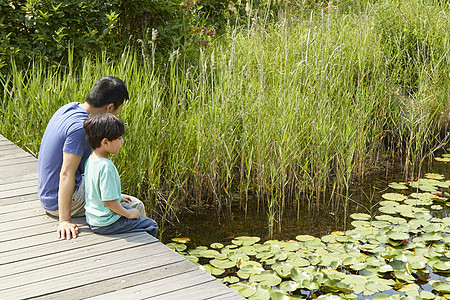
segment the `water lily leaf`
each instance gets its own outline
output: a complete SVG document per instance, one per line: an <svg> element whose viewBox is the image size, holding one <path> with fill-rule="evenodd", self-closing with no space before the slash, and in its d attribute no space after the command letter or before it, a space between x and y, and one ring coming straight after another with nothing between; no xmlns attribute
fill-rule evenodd
<svg viewBox="0 0 450 300"><path fill-rule="evenodd" d="M378 267L377 270L380 273L385 273L393 271L393 270L392 266L387 264L388 265L383 265Z"/></svg>
<svg viewBox="0 0 450 300"><path fill-rule="evenodd" d="M243 297L248 298L255 294L256 292L256 287L247 283L239 282L240 283L233 284L228 287L241 295Z"/></svg>
<svg viewBox="0 0 450 300"><path fill-rule="evenodd" d="M297 237L296 235L296 240L300 241L301 242L312 241L316 239L316 238L310 235L298 235Z"/></svg>
<svg viewBox="0 0 450 300"><path fill-rule="evenodd" d="M401 240L401 241L409 239L409 234L402 232L392 231L388 231L386 234L390 239L395 240Z"/></svg>
<svg viewBox="0 0 450 300"><path fill-rule="evenodd" d="M198 263L199 260L198 257L196 257L191 255L187 255L183 257L187 258L186 259L193 263Z"/></svg>
<svg viewBox="0 0 450 300"><path fill-rule="evenodd" d="M290 264L286 262L277 262L271 266L272 270L276 271L279 276L283 278L287 278L291 276L291 271L293 268L294 267Z"/></svg>
<svg viewBox="0 0 450 300"><path fill-rule="evenodd" d="M326 243L335 243L336 241L336 235L333 235L329 234L331 235L326 235L321 238L322 241Z"/></svg>
<svg viewBox="0 0 450 300"><path fill-rule="evenodd" d="M173 243L169 243L165 245L174 251L181 252L187 249L187 246L184 244Z"/></svg>
<svg viewBox="0 0 450 300"><path fill-rule="evenodd" d="M198 255L201 257L208 258L213 258L222 257L226 258L226 255L222 254L215 250L201 250Z"/></svg>
<svg viewBox="0 0 450 300"><path fill-rule="evenodd" d="M353 221L352 220L351 225L355 227L360 227L367 228L371 227L371 223L367 221L359 220L355 221Z"/></svg>
<svg viewBox="0 0 450 300"><path fill-rule="evenodd" d="M445 176L440 174L432 173L427 173L423 176L429 179L441 180L445 179Z"/></svg>
<svg viewBox="0 0 450 300"><path fill-rule="evenodd" d="M277 275L277 273L271 270L268 270L264 271L259 274L254 274L250 276L249 281L252 282L258 282L261 284L271 286L276 286L281 283L282 279Z"/></svg>
<svg viewBox="0 0 450 300"><path fill-rule="evenodd" d="M307 259L303 258L299 255L294 255L296 256L292 256L287 260L287 264L288 263L295 267L305 267L310 265L310 263Z"/></svg>
<svg viewBox="0 0 450 300"><path fill-rule="evenodd" d="M407 187L406 183L400 182L396 183L398 182L392 182L388 184L389 187L395 189L404 190L408 189L408 185Z"/></svg>
<svg viewBox="0 0 450 300"><path fill-rule="evenodd" d="M450 162L450 157L435 157L435 160L441 162Z"/></svg>
<svg viewBox="0 0 450 300"><path fill-rule="evenodd" d="M440 233L434 232L428 232L430 233L426 233L421 237L423 241L428 242L440 241L442 239L442 235Z"/></svg>
<svg viewBox="0 0 450 300"><path fill-rule="evenodd" d="M419 295L420 297L421 298L427 300L435 299L436 296L432 293L428 291L422 290L424 291L421 291Z"/></svg>
<svg viewBox="0 0 450 300"><path fill-rule="evenodd" d="M239 246L247 246L252 245L260 241L260 237L253 237L245 236L241 236L232 240L232 243Z"/></svg>
<svg viewBox="0 0 450 300"><path fill-rule="evenodd" d="M270 252L261 252L256 254L256 258L262 260L266 260L272 258L274 255L274 253Z"/></svg>
<svg viewBox="0 0 450 300"><path fill-rule="evenodd" d="M255 247L253 246L244 246L240 248L239 249L240 252L249 256L253 256L257 254L258 253Z"/></svg>
<svg viewBox="0 0 450 300"><path fill-rule="evenodd" d="M397 207L391 206L381 206L383 207L379 207L379 211L385 214L390 214L394 215L398 213L397 209L395 208Z"/></svg>
<svg viewBox="0 0 450 300"><path fill-rule="evenodd" d="M212 266L210 264L207 264L199 266L199 268L203 269L205 272L209 274L215 276L219 276L226 272L225 271L224 269L220 269Z"/></svg>
<svg viewBox="0 0 450 300"><path fill-rule="evenodd" d="M270 298L270 292L272 289L268 286L259 284L259 285L256 286L256 293L252 295L252 296L247 299L251 300L269 300Z"/></svg>
<svg viewBox="0 0 450 300"><path fill-rule="evenodd" d="M307 257L306 257L312 265L318 265L321 261L321 257L320 255L316 253L312 253L312 254L307 255Z"/></svg>
<svg viewBox="0 0 450 300"><path fill-rule="evenodd" d="M300 285L300 283L295 281L285 281L281 283L279 289L285 292L292 292L298 289Z"/></svg>
<svg viewBox="0 0 450 300"><path fill-rule="evenodd" d="M432 205L430 208L434 210L441 210L444 208L440 205Z"/></svg>
<svg viewBox="0 0 450 300"><path fill-rule="evenodd" d="M210 248L215 249L221 249L225 246L221 243L212 243L210 246Z"/></svg>
<svg viewBox="0 0 450 300"><path fill-rule="evenodd" d="M446 272L450 271L450 261L438 261L440 262L436 262L433 266L434 269L440 272Z"/></svg>
<svg viewBox="0 0 450 300"><path fill-rule="evenodd" d="M232 261L236 261L237 263L238 259L240 261L249 261L250 259L248 255L238 252L234 251L227 254L227 258Z"/></svg>
<svg viewBox="0 0 450 300"><path fill-rule="evenodd" d="M284 293L285 292L275 290L271 290L270 293L270 299L273 300L291 300L292 298Z"/></svg>
<svg viewBox="0 0 450 300"><path fill-rule="evenodd" d="M415 277L410 274L407 273L403 270L394 270L394 276L398 279L406 282L411 283L415 281Z"/></svg>
<svg viewBox="0 0 450 300"><path fill-rule="evenodd" d="M363 213L354 213L350 215L351 218L355 220L370 220L371 218L371 216L367 214Z"/></svg>
<svg viewBox="0 0 450 300"><path fill-rule="evenodd" d="M243 279L247 279L253 274L260 274L264 269L259 262L250 261L246 261L241 264L240 265L240 269L236 274L238 277Z"/></svg>
<svg viewBox="0 0 450 300"><path fill-rule="evenodd" d="M299 282L303 282L305 280L310 280L312 279L312 275L304 270L305 269L296 268L292 268L291 271L291 278L295 281Z"/></svg>
<svg viewBox="0 0 450 300"><path fill-rule="evenodd" d="M383 198L387 200L394 201L402 201L408 198L407 196L397 193L386 193L382 195L382 199Z"/></svg>
<svg viewBox="0 0 450 300"><path fill-rule="evenodd" d="M220 282L232 284L239 282L239 278L235 276L227 276L218 280L222 281Z"/></svg>
<svg viewBox="0 0 450 300"><path fill-rule="evenodd" d="M446 282L445 282L435 281L437 282L433 282L432 285L433 289L439 292L446 293L450 293L450 284Z"/></svg>
<svg viewBox="0 0 450 300"><path fill-rule="evenodd" d="M386 291L387 290L391 289L391 286L388 285L378 280L377 281L371 280L370 280L365 284L365 290L373 293Z"/></svg>
<svg viewBox="0 0 450 300"><path fill-rule="evenodd" d="M237 262L226 259L228 260L215 259L212 259L209 263L213 266L220 269L225 269L232 268L236 266L236 263Z"/></svg>

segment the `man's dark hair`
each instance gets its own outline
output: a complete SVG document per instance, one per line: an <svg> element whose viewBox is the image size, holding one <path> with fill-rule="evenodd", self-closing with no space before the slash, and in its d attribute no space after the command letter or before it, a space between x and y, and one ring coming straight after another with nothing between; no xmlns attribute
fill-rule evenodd
<svg viewBox="0 0 450 300"><path fill-rule="evenodd" d="M98 149L101 145L101 141L106 137L110 142L118 138L124 134L124 124L122 120L112 114L108 113L99 113L97 114L93 114L88 116L84 123L84 130L85 136L87 140L93 149Z"/></svg>
<svg viewBox="0 0 450 300"><path fill-rule="evenodd" d="M129 96L127 88L124 82L120 78L110 76L106 76L99 79L95 82L93 86L85 100L89 104L97 108L101 107L108 104L113 103L116 110L124 101L129 99Z"/></svg>

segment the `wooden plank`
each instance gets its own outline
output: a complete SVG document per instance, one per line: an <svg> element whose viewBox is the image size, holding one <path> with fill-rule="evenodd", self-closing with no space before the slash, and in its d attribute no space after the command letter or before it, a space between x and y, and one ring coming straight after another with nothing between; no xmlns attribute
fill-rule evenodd
<svg viewBox="0 0 450 300"><path fill-rule="evenodd" d="M57 240L56 235L56 231L33 235L32 233L32 229L30 229L30 234L27 236L20 239L9 240L8 242L1 242L0 252L2 255L6 255L5 253L20 249L27 248L31 248L43 244L49 244L53 243ZM89 227L86 225L79 225L79 237L71 241L71 243L79 243L81 239L81 236L93 234ZM0 236L0 242L1 240L1 234Z"/></svg>
<svg viewBox="0 0 450 300"><path fill-rule="evenodd" d="M19 169L17 166L2 166L0 163L0 180L6 179L12 177L18 177L24 174L30 174L34 173L37 174L37 161L32 161L21 164Z"/></svg>
<svg viewBox="0 0 450 300"><path fill-rule="evenodd" d="M22 164L29 163L34 163L37 167L37 163L36 158L35 158L31 156L22 156L24 157L13 158L6 160L0 161L0 163L1 167L12 166L16 167L19 165L21 166Z"/></svg>
<svg viewBox="0 0 450 300"><path fill-rule="evenodd" d="M217 280L213 277L198 268L191 272L183 273L170 277L141 284L136 286L90 298L87 299L97 300L104 299L124 299L137 298L141 299L145 298L160 299L203 299L214 295L228 293L230 290L222 284L217 285ZM192 288L191 293L187 295L184 293L190 290ZM177 282L176 286L172 283Z"/></svg>
<svg viewBox="0 0 450 300"><path fill-rule="evenodd" d="M37 194L35 192L29 194L16 196L1 198L0 199L0 206L3 205L5 205L19 203L30 201L39 201Z"/></svg>
<svg viewBox="0 0 450 300"><path fill-rule="evenodd" d="M33 184L26 187L18 188L11 190L5 190L7 191L0 190L0 199L15 197L17 197L32 194L36 194L37 188L37 183Z"/></svg>
<svg viewBox="0 0 450 300"><path fill-rule="evenodd" d="M37 185L38 176L37 172L32 172L34 173L24 174L19 177L11 177L0 180L0 191L5 190L9 188L9 185L20 184L31 183L35 181Z"/></svg>
<svg viewBox="0 0 450 300"><path fill-rule="evenodd" d="M95 234L89 230L80 234L78 238L70 240L57 240L56 236L56 232L49 237L52 239L29 247L24 247L5 252L0 255L0 265L10 264L17 261L21 261L44 256L59 252L68 251L92 245L98 245L100 248L102 243L109 242L110 240L123 239L123 237L119 235L112 235L102 236Z"/></svg>
<svg viewBox="0 0 450 300"><path fill-rule="evenodd" d="M81 286L91 282L95 282L110 279L140 271L163 266L182 260L189 262L179 255L173 252L169 253L164 245L156 242L151 244L143 245L114 252L105 254L97 257L84 259L30 271L21 274L9 276L0 281L0 294L4 297L25 298L38 296L56 292L60 290Z"/></svg>
<svg viewBox="0 0 450 300"><path fill-rule="evenodd" d="M96 235L102 242L101 247L97 244L88 244L82 247L65 250L63 256L60 252L45 254L41 256L32 258L25 260L16 261L8 263L7 267L0 269L0 279L9 276L20 274L32 270L37 270L43 268L60 265L66 263L74 261L79 261L93 257L97 258L104 254L111 253L134 247L139 246L143 239L142 234L134 234L124 238L111 239L105 240L101 238L101 236ZM148 244L156 242L158 241L155 239L147 239Z"/></svg>
<svg viewBox="0 0 450 300"><path fill-rule="evenodd" d="M2 151L0 153L0 164L1 164L5 161L12 159L14 159L26 157L32 157L29 153L21 151L20 152L15 149L10 149L12 150Z"/></svg>
<svg viewBox="0 0 450 300"><path fill-rule="evenodd" d="M35 200L37 201L25 201L17 203L9 204L7 204L0 206L0 217L1 219L1 215L5 214L14 213L19 213L26 210L32 209L34 210L42 208L38 199ZM0 196L1 194L3 192L0 192Z"/></svg>
<svg viewBox="0 0 450 300"><path fill-rule="evenodd" d="M27 228L27 231L30 232L35 230L35 226L39 226L46 223L55 223L59 221L56 217L52 217L45 214L41 214L35 216L29 217L25 223L22 219L8 222L6 223L2 223L2 226L0 226L0 242L2 239L2 233L7 232L11 232L22 229L23 228Z"/></svg>
<svg viewBox="0 0 450 300"><path fill-rule="evenodd" d="M85 285L67 290L60 291L41 297L37 297L40 299L46 299L48 300L53 299L57 300L62 299L85 299L88 297L92 297L111 292L117 291L125 288L135 286L147 282L158 280L169 277L172 277L177 274L190 272L198 269L198 267L192 264L186 264L185 261L179 261L157 268L148 269L143 271L131 273L123 276L109 279L98 282L89 283Z"/></svg>
<svg viewBox="0 0 450 300"><path fill-rule="evenodd" d="M0 220L0 224L8 222L15 220L25 220L29 218L38 214L46 214L45 210L39 206L39 208L35 208L19 211L11 212L7 214L1 216Z"/></svg>

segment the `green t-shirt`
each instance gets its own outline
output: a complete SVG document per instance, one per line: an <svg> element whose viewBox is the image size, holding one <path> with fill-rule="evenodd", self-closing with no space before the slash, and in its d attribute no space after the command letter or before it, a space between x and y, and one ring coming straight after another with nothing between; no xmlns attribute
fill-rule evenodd
<svg viewBox="0 0 450 300"><path fill-rule="evenodd" d="M86 220L89 225L96 226L107 226L117 221L120 217L120 215L114 212L104 205L103 201L117 200L120 204L121 196L121 189L120 178L117 170L111 160L105 158L97 159L92 159L91 155L87 160L85 166L85 197L86 201L85 206L85 210Z"/></svg>

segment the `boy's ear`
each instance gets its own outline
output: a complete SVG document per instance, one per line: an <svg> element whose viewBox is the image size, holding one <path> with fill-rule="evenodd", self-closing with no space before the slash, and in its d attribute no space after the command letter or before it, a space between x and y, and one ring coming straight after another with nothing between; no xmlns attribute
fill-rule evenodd
<svg viewBox="0 0 450 300"><path fill-rule="evenodd" d="M106 144L110 141L106 138L103 138L101 142L101 146L106 145L108 145Z"/></svg>

